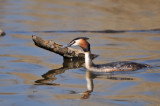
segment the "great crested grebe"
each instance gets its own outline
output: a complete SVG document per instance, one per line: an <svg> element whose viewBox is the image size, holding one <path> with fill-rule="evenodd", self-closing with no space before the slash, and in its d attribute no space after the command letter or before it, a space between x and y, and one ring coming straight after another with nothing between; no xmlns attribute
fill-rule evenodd
<svg viewBox="0 0 160 106"><path fill-rule="evenodd" d="M95 64L92 62L91 55L90 45L88 41L86 41L90 38L84 37L79 37L74 39L66 46L65 47L75 46L77 45L81 47L85 53L85 66L88 70L96 72L106 72L121 71L133 71L143 68L151 67L149 65L145 64L141 64L133 62L127 61L121 61L115 62L104 64Z"/></svg>

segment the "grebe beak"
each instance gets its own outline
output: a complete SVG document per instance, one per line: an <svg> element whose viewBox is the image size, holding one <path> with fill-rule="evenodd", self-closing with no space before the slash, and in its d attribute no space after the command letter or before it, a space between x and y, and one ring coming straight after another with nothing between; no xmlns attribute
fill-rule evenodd
<svg viewBox="0 0 160 106"><path fill-rule="evenodd" d="M64 48L72 46L74 43L75 45L75 41L73 41L68 44L63 46L62 48Z"/></svg>
<svg viewBox="0 0 160 106"><path fill-rule="evenodd" d="M72 46L74 44L70 44L70 43L66 45L63 45L62 49L63 48L64 48Z"/></svg>

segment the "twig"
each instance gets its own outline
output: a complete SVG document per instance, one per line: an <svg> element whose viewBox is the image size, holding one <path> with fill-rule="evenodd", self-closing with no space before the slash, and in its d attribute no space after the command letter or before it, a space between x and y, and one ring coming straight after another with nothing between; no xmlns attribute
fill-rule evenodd
<svg viewBox="0 0 160 106"><path fill-rule="evenodd" d="M61 48L64 46L59 44L58 44L51 40L45 40L35 35L33 35L32 38L33 42L34 40L35 45L46 50L48 50L55 53L60 55L64 57L64 58L73 59L83 59L83 61L85 57L84 52L78 49L74 49L70 47L65 48ZM99 55L94 54L91 55L93 60L95 58Z"/></svg>

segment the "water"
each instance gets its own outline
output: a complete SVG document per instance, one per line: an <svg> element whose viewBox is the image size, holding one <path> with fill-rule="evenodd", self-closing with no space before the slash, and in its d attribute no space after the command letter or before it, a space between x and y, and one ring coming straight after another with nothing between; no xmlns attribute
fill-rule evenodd
<svg viewBox="0 0 160 106"><path fill-rule="evenodd" d="M159 11L160 13L159 1L155 0L137 0L132 1L126 0L117 1L111 0L103 0L99 1L95 0L84 0L80 1L66 0L61 1L57 0L20 0L0 0L0 29L2 29L8 34L0 38L0 105L4 106L8 106L12 105L19 106L37 105L42 106L46 105L50 106L53 105L57 106L64 105L68 106L73 105L84 106L82 105L104 106L108 105L115 106L133 106L160 105L160 66L160 55L160 51L159 47L160 43L160 33L159 26L160 18ZM90 38L89 42L91 43L93 53L101 55L94 60L95 63L104 63L116 61L124 61L124 60L142 63L149 64L154 68L140 70L130 73L114 73L110 74L90 73L86 73L86 71L83 67L83 62L76 62L78 61L71 62L64 60L61 56L42 49L35 46L31 37L32 33L45 39L51 39L60 44L66 44L75 37L82 36L86 36ZM112 30L117 33L110 32L110 34L104 30ZM88 89L92 89L92 92L87 92L87 83L88 85Z"/></svg>

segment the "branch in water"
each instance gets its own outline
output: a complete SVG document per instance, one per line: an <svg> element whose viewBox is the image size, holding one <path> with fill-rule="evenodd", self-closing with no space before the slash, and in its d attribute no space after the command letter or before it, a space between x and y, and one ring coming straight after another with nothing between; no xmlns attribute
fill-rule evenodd
<svg viewBox="0 0 160 106"><path fill-rule="evenodd" d="M75 59L83 59L84 61L85 56L84 52L78 49L74 49L69 47L65 48L61 48L64 46L59 44L58 44L51 40L45 40L35 35L33 35L32 38L33 42L34 40L35 45L46 50L48 50L55 53L60 55L64 57L64 58ZM95 58L99 55L94 54L91 55L93 60Z"/></svg>

